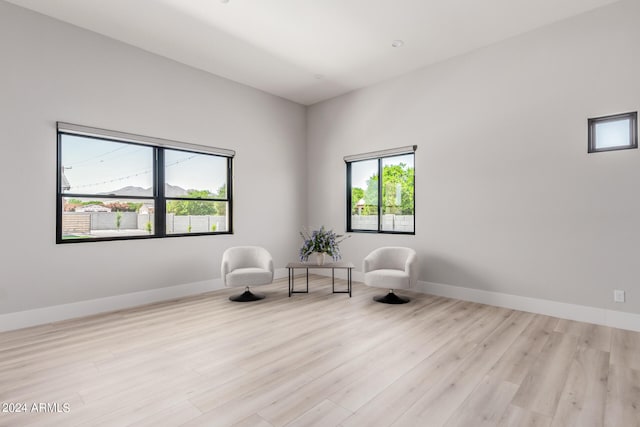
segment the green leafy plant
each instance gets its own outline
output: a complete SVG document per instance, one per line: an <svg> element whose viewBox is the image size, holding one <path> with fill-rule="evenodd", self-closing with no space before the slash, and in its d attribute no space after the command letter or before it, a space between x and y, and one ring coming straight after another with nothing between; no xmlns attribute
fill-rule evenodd
<svg viewBox="0 0 640 427"><path fill-rule="evenodd" d="M147 221L147 223L145 225L146 230L150 235L152 232L152 225L151 221Z"/></svg>
<svg viewBox="0 0 640 427"><path fill-rule="evenodd" d="M300 250L299 255L301 261L307 261L309 256L314 252L325 253L333 258L334 261L341 259L341 255L339 247L339 243L340 243L350 236L338 235L331 230L326 230L323 225L319 230L315 230L310 233L306 230L301 231L300 234L304 242Z"/></svg>
<svg viewBox="0 0 640 427"><path fill-rule="evenodd" d="M217 230L217 226L216 224L212 224L211 227L211 231L214 232Z"/></svg>

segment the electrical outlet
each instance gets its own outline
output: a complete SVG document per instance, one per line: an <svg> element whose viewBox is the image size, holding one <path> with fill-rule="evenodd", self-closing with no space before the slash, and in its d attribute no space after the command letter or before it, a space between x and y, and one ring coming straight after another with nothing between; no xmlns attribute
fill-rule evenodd
<svg viewBox="0 0 640 427"><path fill-rule="evenodd" d="M614 302L621 303L621 302L625 302L625 291L623 290L614 290Z"/></svg>

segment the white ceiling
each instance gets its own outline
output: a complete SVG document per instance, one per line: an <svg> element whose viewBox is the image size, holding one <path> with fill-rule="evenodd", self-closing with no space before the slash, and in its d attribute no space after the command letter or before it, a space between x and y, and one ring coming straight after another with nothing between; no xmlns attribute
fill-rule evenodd
<svg viewBox="0 0 640 427"><path fill-rule="evenodd" d="M186 64L306 105L312 104L443 60L619 0L230 0L226 3L221 0L6 0L11 3L39 12ZM393 48L391 42L401 38L405 43L403 47Z"/></svg>

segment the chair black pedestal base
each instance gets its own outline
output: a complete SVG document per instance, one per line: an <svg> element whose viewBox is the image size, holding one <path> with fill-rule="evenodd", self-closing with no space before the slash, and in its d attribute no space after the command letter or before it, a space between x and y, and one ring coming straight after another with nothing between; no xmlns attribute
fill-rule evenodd
<svg viewBox="0 0 640 427"><path fill-rule="evenodd" d="M229 300L236 302L247 302L260 300L265 298L264 294L253 293L249 290L247 290L241 294L236 295L232 296L229 297Z"/></svg>
<svg viewBox="0 0 640 427"><path fill-rule="evenodd" d="M409 302L410 300L409 298L396 295L394 292L390 292L383 296L377 296L373 298L373 300L380 303L391 304L404 304Z"/></svg>

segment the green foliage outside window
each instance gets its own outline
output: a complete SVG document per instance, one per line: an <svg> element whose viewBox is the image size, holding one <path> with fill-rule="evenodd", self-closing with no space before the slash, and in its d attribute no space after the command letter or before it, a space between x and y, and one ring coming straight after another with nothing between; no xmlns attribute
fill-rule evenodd
<svg viewBox="0 0 640 427"><path fill-rule="evenodd" d="M414 168L409 168L404 162L396 165L388 165L383 168L383 193L382 197L385 213L400 215L414 215Z"/></svg>
<svg viewBox="0 0 640 427"><path fill-rule="evenodd" d="M176 215L186 216L189 215L217 215L218 213L215 203L208 200L200 200L203 198L208 198L212 196L208 190L188 190L188 197L194 200L175 200L167 202L167 213L172 213Z"/></svg>
<svg viewBox="0 0 640 427"><path fill-rule="evenodd" d="M400 215L414 215L414 168L402 163L395 165L385 165L383 168L383 193L382 197L384 213ZM367 215L378 215L378 175L374 174L367 181L367 187L364 189L357 187L352 188L351 200L352 210L353 214ZM359 204L363 199L365 204Z"/></svg>

